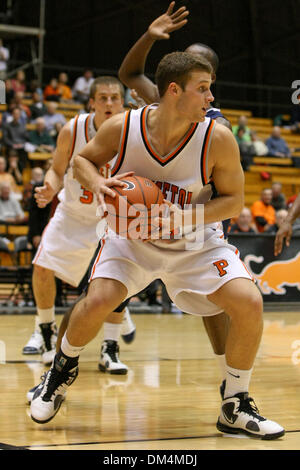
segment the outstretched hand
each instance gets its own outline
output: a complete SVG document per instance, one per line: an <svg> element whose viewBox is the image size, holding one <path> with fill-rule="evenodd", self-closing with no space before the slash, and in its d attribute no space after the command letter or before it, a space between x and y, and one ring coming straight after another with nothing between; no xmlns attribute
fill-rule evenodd
<svg viewBox="0 0 300 470"><path fill-rule="evenodd" d="M285 239L285 243L287 247L289 246L291 237L292 237L292 225L289 221L284 221L278 230L276 234L274 245L274 255L277 256L282 252L284 239Z"/></svg>
<svg viewBox="0 0 300 470"><path fill-rule="evenodd" d="M49 183L46 181L43 186L36 187L34 196L36 200L37 204L39 208L43 208L52 201L53 198L56 193Z"/></svg>
<svg viewBox="0 0 300 470"><path fill-rule="evenodd" d="M169 39L170 33L183 27L187 22L186 18L189 13L185 6L181 7L173 13L175 2L176 1L172 1L169 6L166 12L152 22L148 29L148 32L153 40Z"/></svg>

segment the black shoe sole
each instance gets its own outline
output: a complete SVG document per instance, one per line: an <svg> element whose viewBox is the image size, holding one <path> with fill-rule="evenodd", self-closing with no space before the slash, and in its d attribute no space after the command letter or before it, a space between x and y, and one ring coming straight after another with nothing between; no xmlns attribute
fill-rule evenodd
<svg viewBox="0 0 300 470"><path fill-rule="evenodd" d="M130 333L126 335L121 335L123 340L126 344L129 344L134 341L136 333L136 329L134 330Z"/></svg>
<svg viewBox="0 0 300 470"><path fill-rule="evenodd" d="M284 430L280 432L272 434L261 435L254 433L252 433L246 430L239 428L234 428L226 425L222 423L218 420L216 424L217 429L221 432L223 433L234 434L238 434L242 433L252 437L255 437L262 440L273 440L277 439L281 437L285 434Z"/></svg>
<svg viewBox="0 0 300 470"><path fill-rule="evenodd" d="M100 364L98 364L98 370L104 373L106 372L111 374L112 375L125 375L129 372L127 371L129 370L123 369L112 371L110 371Z"/></svg>
<svg viewBox="0 0 300 470"><path fill-rule="evenodd" d="M23 350L22 353L24 355L39 355L43 352L42 351L38 351L37 349L35 350Z"/></svg>

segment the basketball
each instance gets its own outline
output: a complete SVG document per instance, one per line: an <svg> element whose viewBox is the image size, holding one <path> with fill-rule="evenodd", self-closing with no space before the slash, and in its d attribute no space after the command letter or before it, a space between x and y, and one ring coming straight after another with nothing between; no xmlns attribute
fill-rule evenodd
<svg viewBox="0 0 300 470"><path fill-rule="evenodd" d="M126 183L125 187L117 186L110 187L117 193L115 199L105 194L105 202L107 206L107 222L109 227L120 236L125 237L132 240L137 239L145 239L150 238L151 232L154 228L153 219L159 215L160 210L159 206L163 203L164 196L158 186L150 179L138 176L131 176L120 180Z"/></svg>

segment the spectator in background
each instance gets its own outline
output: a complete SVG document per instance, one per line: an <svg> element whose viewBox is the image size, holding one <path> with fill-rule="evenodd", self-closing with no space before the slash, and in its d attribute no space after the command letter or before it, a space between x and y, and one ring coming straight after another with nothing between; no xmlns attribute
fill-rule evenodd
<svg viewBox="0 0 300 470"><path fill-rule="evenodd" d="M247 117L242 115L242 116L239 117L237 125L232 126L232 131L235 137L236 136L237 136L239 128L241 127L244 129L243 140L243 141L247 142L251 142L251 132L249 127L248 126L248 121Z"/></svg>
<svg viewBox="0 0 300 470"><path fill-rule="evenodd" d="M276 210L275 220L275 224L269 226L269 228L264 232L267 233L277 233L278 230L286 218L288 213L286 209L281 209L277 211Z"/></svg>
<svg viewBox="0 0 300 470"><path fill-rule="evenodd" d="M72 101L72 93L71 88L67 85L68 81L68 75L64 72L63 72L59 74L58 81L58 85L60 96L61 101L68 102Z"/></svg>
<svg viewBox="0 0 300 470"><path fill-rule="evenodd" d="M252 215L250 209L244 207L234 224L230 226L229 232L232 234L233 233L255 233L257 232L254 222L253 224Z"/></svg>
<svg viewBox="0 0 300 470"><path fill-rule="evenodd" d="M25 216L20 204L14 196L11 191L10 183L5 182L0 183L0 220L9 223L16 223L16 224L20 223L25 222Z"/></svg>
<svg viewBox="0 0 300 470"><path fill-rule="evenodd" d="M245 134L246 132L244 127L240 126L237 130L237 134L235 136L237 142L239 147L241 159L241 164L243 168L244 171L247 171L249 167L253 162L253 156L255 156L255 150L251 143L251 142L248 141L244 139Z"/></svg>
<svg viewBox="0 0 300 470"><path fill-rule="evenodd" d="M90 70L85 70L83 74L83 76L77 78L73 87L72 91L74 100L80 103L84 103L85 101L89 99L90 92L90 88L94 80L93 76L93 72Z"/></svg>
<svg viewBox="0 0 300 470"><path fill-rule="evenodd" d="M24 71L22 70L18 70L15 77L11 81L12 89L13 89L15 93L22 92L23 94L23 96L26 92L26 76Z"/></svg>
<svg viewBox="0 0 300 470"><path fill-rule="evenodd" d="M17 185L21 185L23 184L22 171L21 165L19 163L19 159L18 154L15 150L11 149L10 150L8 154L8 159L7 172L12 175Z"/></svg>
<svg viewBox="0 0 300 470"><path fill-rule="evenodd" d="M17 91L19 92L15 92L14 102L17 107L25 112L28 120L30 119L31 115L30 108L23 102L24 98L24 93L21 91Z"/></svg>
<svg viewBox="0 0 300 470"><path fill-rule="evenodd" d="M26 184L23 191L22 206L24 211L29 211L30 205L30 200L32 196L32 192L34 187L37 185L41 185L44 179L44 171L42 168L38 167L34 167L31 171L31 177L30 181Z"/></svg>
<svg viewBox="0 0 300 470"><path fill-rule="evenodd" d="M35 188L43 185L44 173L41 181L35 183L32 187L28 204L28 209L29 215L28 226L29 228L27 238L32 247L33 257L40 243L42 234L49 220L51 208L51 202L43 208L38 207L34 196Z"/></svg>
<svg viewBox="0 0 300 470"><path fill-rule="evenodd" d="M39 86L38 80L35 78L31 80L29 84L27 96L29 99L32 98L33 93L36 92L40 95L41 99L43 99L43 91Z"/></svg>
<svg viewBox="0 0 300 470"><path fill-rule="evenodd" d="M3 46L3 41L0 37L0 79L4 80L6 78L7 64L10 56L9 49Z"/></svg>
<svg viewBox="0 0 300 470"><path fill-rule="evenodd" d="M66 119L63 114L57 112L57 110L58 104L54 102L51 102L47 103L47 112L43 117L45 121L47 131L53 136L56 136L62 126L66 123Z"/></svg>
<svg viewBox="0 0 300 470"><path fill-rule="evenodd" d="M275 224L275 210L271 204L272 200L272 188L264 188L261 193L261 199L254 202L251 208L252 216L255 222L258 232L262 233L268 230L270 226Z"/></svg>
<svg viewBox="0 0 300 470"><path fill-rule="evenodd" d="M291 151L288 146L286 142L281 136L281 130L279 126L274 126L273 129L271 136L265 142L268 148L268 154L269 156L280 157L290 157L291 155Z"/></svg>
<svg viewBox="0 0 300 470"><path fill-rule="evenodd" d="M40 117L44 116L47 112L47 108L43 102L43 98L38 91L34 91L32 94L32 99L33 103L30 107L31 117L31 121L33 121Z"/></svg>
<svg viewBox="0 0 300 470"><path fill-rule="evenodd" d="M264 142L259 138L256 131L251 131L250 133L251 139L251 143L253 147L255 152L255 156L263 156L268 154L268 148Z"/></svg>
<svg viewBox="0 0 300 470"><path fill-rule="evenodd" d="M7 149L8 153L10 149L17 150L21 166L24 168L26 161L26 154L24 149L26 141L28 140L28 136L25 125L21 121L21 112L19 108L13 108L12 114L13 120L9 123L3 126L3 144Z"/></svg>
<svg viewBox="0 0 300 470"><path fill-rule="evenodd" d="M10 172L6 171L7 169L7 163L5 157L1 156L0 157L0 184L5 182L8 183L11 189L14 193L18 192L16 181L14 177Z"/></svg>
<svg viewBox="0 0 300 470"><path fill-rule="evenodd" d="M12 87L11 81L9 78L5 83L5 89L6 103L8 107L13 100L15 95L15 93Z"/></svg>
<svg viewBox="0 0 300 470"><path fill-rule="evenodd" d="M282 192L282 184L279 182L273 182L272 185L272 199L271 203L275 210L276 211L280 210L281 209L286 209L286 200L284 195Z"/></svg>
<svg viewBox="0 0 300 470"><path fill-rule="evenodd" d="M15 102L15 98L7 105L7 109L2 115L2 120L1 124L3 128L6 124L13 122L13 110L18 107ZM25 128L26 125L28 120L25 111L19 108L21 113L20 117L20 121Z"/></svg>
<svg viewBox="0 0 300 470"><path fill-rule="evenodd" d="M45 87L43 95L45 101L53 101L58 102L60 99L60 90L59 86L58 81L56 78L52 78L47 86Z"/></svg>
<svg viewBox="0 0 300 470"><path fill-rule="evenodd" d="M47 132L45 120L42 116L36 119L36 129L31 131L30 131L28 141L25 147L27 152L34 152L49 153L53 151L55 146L55 142L48 131Z"/></svg>

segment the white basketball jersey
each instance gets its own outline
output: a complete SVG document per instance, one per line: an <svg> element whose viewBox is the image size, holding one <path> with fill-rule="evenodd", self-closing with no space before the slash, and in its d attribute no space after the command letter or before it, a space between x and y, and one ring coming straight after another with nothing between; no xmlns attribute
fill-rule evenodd
<svg viewBox="0 0 300 470"><path fill-rule="evenodd" d="M185 204L194 204L207 202L211 194L209 184L209 196L207 197L208 191L202 189L208 184L210 178L207 161L211 140L215 125L215 121L207 117L203 122L193 124L187 133L168 155L162 156L156 151L151 142L147 128L147 114L149 110L158 105L152 105L125 113L124 122L119 153L112 171L112 175L134 170L136 175L146 177L156 182L167 200L179 205L183 208Z"/></svg>
<svg viewBox="0 0 300 470"><path fill-rule="evenodd" d="M94 113L78 115L71 120L72 144L69 160L69 165L64 178L64 188L59 192L58 197L62 207L68 212L78 216L83 216L89 219L94 219L95 223L99 221L99 217L96 216L97 208L97 201L95 195L91 192L87 190L74 178L72 165L73 159L95 135L97 131L94 125ZM111 174L111 168L115 160L115 157L111 162L107 163L104 167L100 169L100 174L106 178L109 178Z"/></svg>

